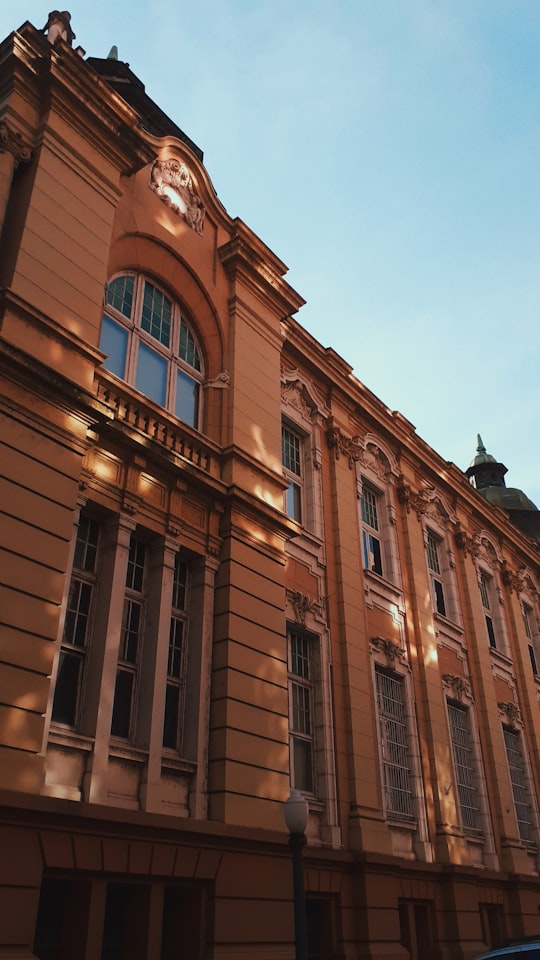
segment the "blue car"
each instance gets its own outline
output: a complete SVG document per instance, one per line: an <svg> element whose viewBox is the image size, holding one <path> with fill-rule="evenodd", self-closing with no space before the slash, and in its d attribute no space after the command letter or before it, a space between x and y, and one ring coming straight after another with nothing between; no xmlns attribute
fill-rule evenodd
<svg viewBox="0 0 540 960"><path fill-rule="evenodd" d="M540 960L540 937L530 937L512 941L504 946L493 949L474 958L474 960Z"/></svg>

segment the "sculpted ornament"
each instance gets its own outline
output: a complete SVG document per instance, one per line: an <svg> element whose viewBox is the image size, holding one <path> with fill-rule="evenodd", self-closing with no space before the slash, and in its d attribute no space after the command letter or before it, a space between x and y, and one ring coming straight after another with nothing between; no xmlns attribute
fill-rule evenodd
<svg viewBox="0 0 540 960"><path fill-rule="evenodd" d="M507 719L511 726L515 726L517 723L521 723L521 717L519 707L513 702L499 702L498 707L502 714L506 715Z"/></svg>
<svg viewBox="0 0 540 960"><path fill-rule="evenodd" d="M452 690L455 699L461 702L465 696L466 699L471 699L471 691L470 684L468 680L460 676L452 674L445 674L442 679Z"/></svg>
<svg viewBox="0 0 540 960"><path fill-rule="evenodd" d="M352 469L354 463L361 459L363 451L359 437L348 438L344 436L339 428L335 427L331 427L327 432L327 443L329 448L333 450L337 461L342 453L347 457L349 468Z"/></svg>
<svg viewBox="0 0 540 960"><path fill-rule="evenodd" d="M371 642L372 646L381 651L385 656L389 666L394 666L396 660L402 658L402 651L397 643L389 639L381 637L372 637Z"/></svg>
<svg viewBox="0 0 540 960"><path fill-rule="evenodd" d="M202 236L205 214L205 210L201 200L195 190L190 172L183 163L175 159L156 160L152 167L150 185L151 189L175 212L182 216L188 225Z"/></svg>
<svg viewBox="0 0 540 960"><path fill-rule="evenodd" d="M315 600L307 594L304 594L300 591L287 591L287 594L291 601L294 609L296 622L300 623L305 626L307 614L311 613L320 618L324 615L323 602Z"/></svg>
<svg viewBox="0 0 540 960"><path fill-rule="evenodd" d="M8 125L4 122L0 122L0 152L7 152L11 153L15 161L15 168L21 162L27 162L31 156L31 150L24 142L22 136L17 132L12 131Z"/></svg>

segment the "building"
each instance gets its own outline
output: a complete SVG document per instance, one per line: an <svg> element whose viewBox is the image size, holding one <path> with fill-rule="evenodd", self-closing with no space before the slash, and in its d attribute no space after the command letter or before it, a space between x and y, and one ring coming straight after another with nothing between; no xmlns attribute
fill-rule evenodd
<svg viewBox="0 0 540 960"><path fill-rule="evenodd" d="M294 318L304 301L285 281L286 267L240 219L232 219L220 204L197 146L148 98L139 79L118 60L87 58L74 44L68 15L54 12L43 31L26 23L0 46L0 353L1 467L0 640L0 956L6 960L233 958L289 959L294 955L291 866L282 807L292 785L310 800L305 867L310 959L464 960L506 936L538 932L540 905L538 846L540 645L538 542L524 535L508 514L421 440L404 416L385 407L332 349L321 347Z"/></svg>

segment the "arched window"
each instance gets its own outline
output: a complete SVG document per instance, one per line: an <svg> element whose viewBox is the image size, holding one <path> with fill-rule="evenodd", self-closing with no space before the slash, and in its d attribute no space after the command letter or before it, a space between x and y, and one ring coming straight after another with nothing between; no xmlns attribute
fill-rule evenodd
<svg viewBox="0 0 540 960"><path fill-rule="evenodd" d="M132 385L143 394L192 426L197 427L199 423L200 391L203 377L200 351L193 334L180 306L169 298L163 291L141 275L125 274L115 278L106 286L104 311L100 348L106 355L105 368Z"/></svg>

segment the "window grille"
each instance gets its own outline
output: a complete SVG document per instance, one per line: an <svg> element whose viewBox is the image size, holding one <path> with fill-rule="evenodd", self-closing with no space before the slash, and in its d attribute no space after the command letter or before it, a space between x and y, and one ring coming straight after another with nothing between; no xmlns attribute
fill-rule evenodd
<svg viewBox="0 0 540 960"><path fill-rule="evenodd" d="M175 560L171 617L170 624L163 738L163 747L179 750L181 745L181 728L185 682L187 618L188 595L188 566L177 553Z"/></svg>
<svg viewBox="0 0 540 960"><path fill-rule="evenodd" d="M361 512L362 521L365 527L362 531L362 544L364 568L382 576L383 572L381 542L379 537L374 534L379 532L378 495L370 487L362 483Z"/></svg>
<svg viewBox="0 0 540 960"><path fill-rule="evenodd" d="M528 787L526 770L522 747L521 734L517 731L503 727L504 738L514 801L515 811L520 838L525 841L535 841L535 827L533 811Z"/></svg>
<svg viewBox="0 0 540 960"><path fill-rule="evenodd" d="M452 702L448 702L448 711L458 799L461 812L463 827L466 832L478 832L480 824L480 811L478 805L478 793L476 785L476 765L470 727L470 717L468 709Z"/></svg>
<svg viewBox="0 0 540 960"><path fill-rule="evenodd" d="M282 459L285 475L289 474L289 485L284 494L284 509L287 515L298 522L302 522L302 485L297 481L302 479L302 440L301 436L286 426L282 424Z"/></svg>
<svg viewBox="0 0 540 960"><path fill-rule="evenodd" d="M130 543L122 624L111 728L111 734L129 740L133 725L136 689L143 637L144 619L144 600L146 557L146 545L132 536Z"/></svg>
<svg viewBox="0 0 540 960"><path fill-rule="evenodd" d="M404 820L415 820L414 805L411 781L411 770L408 743L408 725L405 706L404 679L395 674L388 673L376 667L376 687L383 774L383 786L386 812L392 818Z"/></svg>
<svg viewBox="0 0 540 960"><path fill-rule="evenodd" d="M106 355L104 368L135 386L139 391L189 424L196 427L199 420L199 403L202 379L201 352L179 305L168 298L164 292L140 275L122 275L112 280L107 286L105 294L105 309L101 331L100 348Z"/></svg>
<svg viewBox="0 0 540 960"><path fill-rule="evenodd" d="M290 707L291 764L292 784L295 788L307 792L314 792L313 747L313 692L311 670L311 640L306 635L292 631L289 635L289 685Z"/></svg>
<svg viewBox="0 0 540 960"><path fill-rule="evenodd" d="M78 527L73 564L73 572L70 584L63 636L52 711L52 720L74 727L77 722L82 692L83 676L87 651L90 639L94 594L96 585L97 557L99 534L99 524L95 520L81 513Z"/></svg>
<svg viewBox="0 0 540 960"><path fill-rule="evenodd" d="M446 607L439 555L439 542L434 534L428 531L427 535L426 544L427 564L432 575L431 579L433 594L433 602L436 612L446 617Z"/></svg>

